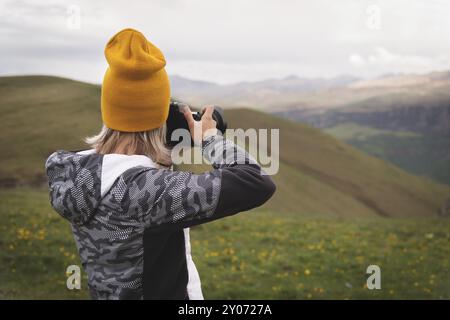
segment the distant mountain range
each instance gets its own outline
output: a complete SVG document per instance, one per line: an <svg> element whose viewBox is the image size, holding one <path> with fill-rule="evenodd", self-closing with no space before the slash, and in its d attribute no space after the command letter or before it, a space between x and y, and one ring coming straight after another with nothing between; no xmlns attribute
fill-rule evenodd
<svg viewBox="0 0 450 320"><path fill-rule="evenodd" d="M345 107L351 105L358 106L357 103L380 97L406 95L411 100L415 100L432 95L436 95L440 98L450 98L450 71L445 72L435 72L422 75L410 74L392 74L368 80L364 80L349 75L332 78L303 78L295 76L290 76L280 79L270 79L254 82L243 82L225 85L221 85L211 82L192 80L178 76L171 76L172 96L193 105L214 104L230 107L242 107L255 108L271 112L305 109L314 109L319 112L327 109Z"/></svg>
<svg viewBox="0 0 450 320"><path fill-rule="evenodd" d="M328 90L334 88L338 88L347 86L358 81L358 78L350 76L341 76L329 79L317 78L312 79L299 77L293 75L280 79L271 79L255 82L241 82L233 84L223 85L204 81L192 80L178 76L170 76L173 97L194 105L213 104L221 105L227 107L239 107L256 108L262 110L275 106L278 110L282 103L285 105L298 100L298 97L318 90Z"/></svg>
<svg viewBox="0 0 450 320"><path fill-rule="evenodd" d="M193 81L178 77L172 77L172 83L174 96L189 103L196 104L207 104L211 103L228 107L243 107L254 108L321 128L341 139L366 152L389 161L411 172L421 175L425 175L442 182L450 184L450 71L421 74L392 74L368 80L364 80L349 76L345 76L329 79L309 79L292 76L282 79L273 79L256 82L246 82L223 86L206 82Z"/></svg>
<svg viewBox="0 0 450 320"><path fill-rule="evenodd" d="M301 108L301 101L296 107L292 105L275 113L281 116L310 124L316 127L321 128L352 145L370 154L389 161L413 173L428 176L438 181L450 184L450 72L437 72L423 75L396 75L365 81L354 82L346 87L332 90L332 95L340 104L324 102L320 105L308 108ZM316 96L322 95L323 100L330 95L329 91L316 94Z"/></svg>

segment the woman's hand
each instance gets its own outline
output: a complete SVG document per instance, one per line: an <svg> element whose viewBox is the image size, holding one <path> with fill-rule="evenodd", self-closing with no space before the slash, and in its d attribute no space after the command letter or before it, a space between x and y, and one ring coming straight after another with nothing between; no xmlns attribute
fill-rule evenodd
<svg viewBox="0 0 450 320"><path fill-rule="evenodd" d="M216 121L212 117L213 112L215 107L211 106L207 106L202 110L203 114L200 121L196 121L193 117L190 109L187 105L182 110L189 126L190 132L193 140L195 144L201 144L202 140L209 136L216 135L217 133L216 125Z"/></svg>

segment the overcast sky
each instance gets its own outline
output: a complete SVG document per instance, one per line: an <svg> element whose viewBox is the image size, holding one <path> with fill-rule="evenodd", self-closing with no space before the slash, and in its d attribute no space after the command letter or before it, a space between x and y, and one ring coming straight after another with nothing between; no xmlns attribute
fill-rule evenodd
<svg viewBox="0 0 450 320"><path fill-rule="evenodd" d="M450 1L442 0L282 0L144 0L140 1L84 0L55 1L51 0L0 0L0 74L51 74L100 83L107 65L103 53L104 46L111 36L123 28L132 27L142 31L166 56L168 72L190 78L225 83L257 80L295 75L302 77L330 77L347 74L363 77L372 77L389 73L423 73L428 71L450 69Z"/></svg>

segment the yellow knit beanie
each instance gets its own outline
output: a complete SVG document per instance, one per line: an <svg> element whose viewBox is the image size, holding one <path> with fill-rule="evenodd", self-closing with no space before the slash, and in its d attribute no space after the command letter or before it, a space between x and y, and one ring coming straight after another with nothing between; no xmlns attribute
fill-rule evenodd
<svg viewBox="0 0 450 320"><path fill-rule="evenodd" d="M143 34L133 29L124 29L110 39L105 48L105 54L109 67L104 75L101 98L101 109L103 123L109 128L121 131L130 132L145 131L160 127L167 121L170 99L170 84L165 68L166 62L163 54L157 47L147 40Z"/></svg>

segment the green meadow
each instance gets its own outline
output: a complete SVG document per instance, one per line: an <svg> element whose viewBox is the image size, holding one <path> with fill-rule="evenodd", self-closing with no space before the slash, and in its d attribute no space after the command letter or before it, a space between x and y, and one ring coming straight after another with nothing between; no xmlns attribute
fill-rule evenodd
<svg viewBox="0 0 450 320"><path fill-rule="evenodd" d="M231 128L267 128L280 130L280 155L279 172L273 176L278 191L269 202L255 210L193 228L191 234L193 256L200 274L206 299L450 299L450 219L439 215L441 207L450 197L450 186L411 174L387 162L364 153L320 130L253 110L241 109L227 109L226 116ZM69 224L51 208L46 185L44 166L46 158L57 149L75 150L88 147L81 141L83 137L97 133L101 125L99 109L100 87L63 78L31 76L27 77L0 77L0 141L2 148L0 158L0 299L89 299L85 274L80 289L71 291L66 288L66 266L80 263ZM369 290L366 286L368 265L378 265L381 269L381 290ZM205 168L187 167L194 171Z"/></svg>
<svg viewBox="0 0 450 320"><path fill-rule="evenodd" d="M450 299L449 261L450 253L450 220L432 219L367 218L359 219L316 217L290 218L271 211L257 210L193 228L191 234L193 257L201 276L205 299L423 299ZM0 190L0 214L2 221L0 236L0 261L2 268L0 275L0 299L89 299L85 276L81 282L81 290L67 290L66 285L66 266L80 263L68 222L60 218L50 207L46 189L20 189ZM369 290L366 286L366 267L373 264L381 267L381 290Z"/></svg>

